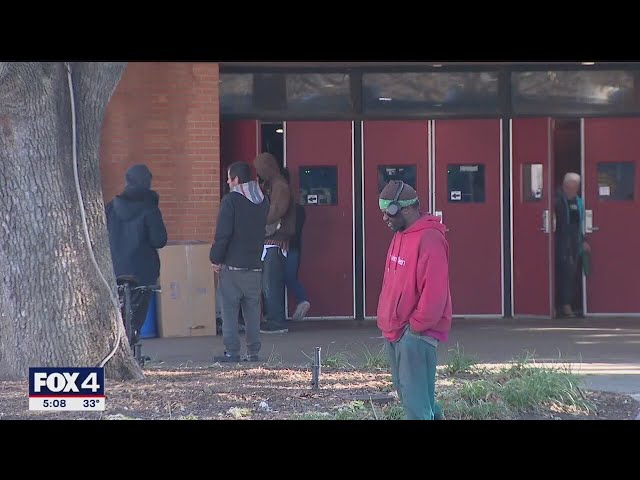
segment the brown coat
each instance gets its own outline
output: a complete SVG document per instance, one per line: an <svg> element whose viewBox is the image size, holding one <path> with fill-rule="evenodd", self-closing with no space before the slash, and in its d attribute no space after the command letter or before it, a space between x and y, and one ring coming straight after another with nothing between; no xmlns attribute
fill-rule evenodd
<svg viewBox="0 0 640 480"><path fill-rule="evenodd" d="M258 175L261 177L264 182L262 187L264 193L268 198L270 203L270 207L267 219L267 225L276 224L280 222L280 228L272 235L265 238L271 240L288 240L295 234L296 212L294 196L287 182L280 172L279 166L275 157L268 153L261 153L254 159L254 166Z"/></svg>

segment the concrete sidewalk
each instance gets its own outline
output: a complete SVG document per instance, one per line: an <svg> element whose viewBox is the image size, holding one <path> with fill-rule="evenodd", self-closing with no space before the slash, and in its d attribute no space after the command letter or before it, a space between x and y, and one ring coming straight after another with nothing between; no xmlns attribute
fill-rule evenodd
<svg viewBox="0 0 640 480"><path fill-rule="evenodd" d="M454 319L449 342L439 347L439 364L446 362L447 350L459 346L465 354L477 356L481 363L504 363L529 351L538 362L570 362L577 373L584 374L587 385L593 389L634 394L640 399L640 318L589 318L579 319ZM365 361L367 353L378 353L383 345L381 335L373 321L358 322L344 321L304 321L292 323L288 334L262 334L261 360L285 366L308 364L316 346L322 347L322 357L343 353L351 364L357 365ZM222 336L203 337L143 339L143 353L156 361L161 361L170 366L211 364L213 355L223 352Z"/></svg>

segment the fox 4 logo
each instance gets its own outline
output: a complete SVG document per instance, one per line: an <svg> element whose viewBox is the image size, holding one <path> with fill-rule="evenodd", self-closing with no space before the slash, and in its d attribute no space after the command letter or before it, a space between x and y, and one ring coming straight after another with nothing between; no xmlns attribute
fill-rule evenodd
<svg viewBox="0 0 640 480"><path fill-rule="evenodd" d="M29 368L29 378L30 396L104 396L104 368Z"/></svg>

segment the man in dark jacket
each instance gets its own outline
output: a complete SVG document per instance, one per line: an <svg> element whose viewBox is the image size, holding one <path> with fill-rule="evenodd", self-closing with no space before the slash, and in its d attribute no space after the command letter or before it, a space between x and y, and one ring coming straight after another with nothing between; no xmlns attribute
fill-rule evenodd
<svg viewBox="0 0 640 480"><path fill-rule="evenodd" d="M238 330L238 317L241 306L245 325L247 354L246 361L258 361L258 354L261 347L260 334L260 323L261 315L260 300L262 288L262 256L265 230L269 208L269 204L257 183L250 180L251 170L249 164L242 162L235 162L229 167L227 174L230 191L222 200L217 220L215 238L210 251L210 260L219 276L219 289L221 305L223 341L225 346L224 354L214 357L215 362L240 362L240 340Z"/></svg>
<svg viewBox="0 0 640 480"><path fill-rule="evenodd" d="M585 242L583 233L584 223L584 204L582 198L578 195L581 178L579 174L570 171L564 177L562 187L557 193L555 201L555 214L556 222L555 241L556 291L556 303L559 308L558 315L564 317L575 317L572 306L579 282L579 267L583 254L590 252L590 246Z"/></svg>
<svg viewBox="0 0 640 480"><path fill-rule="evenodd" d="M296 201L294 201L296 209L296 221L295 234L291 238L289 242L289 248L286 260L285 277L285 283L288 291L294 295L298 303L295 311L292 317L295 320L302 320L311 306L308 297L307 293L302 283L298 278L299 269L301 260L302 248L302 232L306 218L305 208ZM290 174L287 168L283 168L282 173L287 182L291 187Z"/></svg>
<svg viewBox="0 0 640 480"><path fill-rule="evenodd" d="M261 328L261 333L287 333L288 329L285 316L285 262L289 247L289 241L295 233L296 219L296 211L294 199L288 184L282 175L276 158L271 153L262 153L255 158L254 165L257 173L263 181L263 191L270 203L268 215L266 220L267 224L263 255L264 267L263 286L268 320Z"/></svg>
<svg viewBox="0 0 640 480"><path fill-rule="evenodd" d="M106 215L113 266L116 277L123 275L130 275L136 278L138 286L156 285L160 275L160 261L157 249L163 248L167 242L167 233L159 206L159 195L151 187L152 174L146 165L140 164L131 167L125 174L126 185L124 190L106 205ZM136 343L145 320L152 292L148 290L134 290L131 297L133 314L132 324L134 329L134 337L132 344Z"/></svg>

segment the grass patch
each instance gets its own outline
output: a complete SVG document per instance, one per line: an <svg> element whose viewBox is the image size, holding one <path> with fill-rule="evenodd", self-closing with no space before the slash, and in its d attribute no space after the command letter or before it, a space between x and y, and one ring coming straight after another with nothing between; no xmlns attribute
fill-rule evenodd
<svg viewBox="0 0 640 480"><path fill-rule="evenodd" d="M372 403L359 400L355 400L339 407L335 407L336 413L334 414L323 412L308 412L295 414L290 417L293 420L402 420L404 417L404 411L402 407L399 403L393 403L382 406L377 406Z"/></svg>
<svg viewBox="0 0 640 480"><path fill-rule="evenodd" d="M448 375L454 375L464 373L473 373L473 368L478 362L478 358L475 356L466 355L460 345L456 343L456 347L448 350L447 356L447 360L442 371Z"/></svg>
<svg viewBox="0 0 640 480"><path fill-rule="evenodd" d="M445 414L447 419L468 420L493 420L502 419L504 420L514 418L514 414L510 408L501 401L494 402L490 401L484 401L472 402L459 398L452 397L441 400L441 407Z"/></svg>
<svg viewBox="0 0 640 480"><path fill-rule="evenodd" d="M393 404L388 404L383 407L382 411L386 420L400 420L404 419L404 411L402 406L398 403L391 403Z"/></svg>
<svg viewBox="0 0 640 480"><path fill-rule="evenodd" d="M556 367L536 366L533 354L525 351L522 356L516 357L508 367L502 369L499 373L502 386L501 396L510 407L520 412L537 412L545 407L558 411L590 413L596 410L594 405L585 398L581 390L582 382L582 377L573 373L570 365L563 365Z"/></svg>
<svg viewBox="0 0 640 480"><path fill-rule="evenodd" d="M364 353L365 359L364 367L367 368L381 370L388 370L390 366L389 362L383 345L377 353L371 352L371 350L365 345Z"/></svg>
<svg viewBox="0 0 640 480"><path fill-rule="evenodd" d="M595 412L595 407L584 396L581 390L582 377L571 372L571 368L566 366L552 368L535 364L532 354L528 353L515 359L506 367L499 370L485 370L471 369L475 364L465 357L461 350L457 349L453 357L452 370L466 373L473 372L473 376L463 375L458 377L452 376L441 381L436 389L437 401L446 419L455 420L504 420L526 418L530 414L535 414L543 418L565 414L589 414ZM346 404L334 407L334 411L329 414L312 413L294 417L300 419L365 420L400 420L404 418L404 411L401 403L397 401L381 406L369 401L355 400Z"/></svg>
<svg viewBox="0 0 640 480"><path fill-rule="evenodd" d="M516 357L508 364L509 366L501 368L499 372L503 375L510 379L519 378L531 374L535 365L535 359L532 352L525 351L520 355Z"/></svg>
<svg viewBox="0 0 640 480"><path fill-rule="evenodd" d="M343 406L338 407L336 417L335 415L336 420L369 420L375 417L376 413L368 403L360 400L354 400Z"/></svg>
<svg viewBox="0 0 640 480"><path fill-rule="evenodd" d="M329 368L344 369L355 369L355 366L350 363L345 353L336 353L323 358L321 362L323 367Z"/></svg>
<svg viewBox="0 0 640 480"><path fill-rule="evenodd" d="M341 352L329 354L329 346L326 349L326 356L321 355L321 367L324 368L340 369L344 370L346 369L353 370L357 368L349 361L349 357L354 357L353 353L345 352ZM304 368L308 368L312 366L315 361L314 356L316 355L310 355L303 351L302 350L303 355L309 359L309 363Z"/></svg>
<svg viewBox="0 0 640 480"><path fill-rule="evenodd" d="M529 370L528 374L508 380L502 387L501 395L507 405L519 412L539 411L544 407L552 407L562 411L587 413L595 410L594 406L585 399L580 389L581 379L576 375L561 369L535 368Z"/></svg>
<svg viewBox="0 0 640 480"><path fill-rule="evenodd" d="M438 392L438 398L447 418L458 419L503 419L516 418L525 413L591 413L595 411L595 406L585 398L581 390L582 378L572 372L570 366L564 366L551 368L536 365L532 353L526 352L521 356L517 357L507 366L495 372L483 371L479 380L456 380L455 387ZM459 367L459 371L469 372L469 368L462 368L469 363L460 359L462 355L454 356L454 366Z"/></svg>
<svg viewBox="0 0 640 480"><path fill-rule="evenodd" d="M465 401L472 405L487 402L496 401L498 392L500 385L496 382L492 380L478 380L476 381L470 381L464 382L461 388L459 389L458 394L461 400Z"/></svg>
<svg viewBox="0 0 640 480"><path fill-rule="evenodd" d="M476 358L465 354L459 344L451 351L443 370L448 374L446 378L439 378L436 390L437 402L447 420L503 420L529 418L532 414L539 418L548 418L560 415L587 415L596 412L595 406L586 399L581 390L582 377L572 372L570 365L550 366L536 364L533 353L527 352L515 358L504 367L491 369L478 367ZM404 420L404 409L398 400L382 405L366 400L354 400L334 407L329 413L311 412L294 415L291 419L315 420ZM387 367L384 350L374 353L367 349L365 353L365 368L380 369ZM337 368L352 367L345 354L335 354L323 359L323 366ZM390 382L379 389L383 391L393 390Z"/></svg>
<svg viewBox="0 0 640 480"><path fill-rule="evenodd" d="M378 406L371 402L367 402L359 400L354 400L348 404L338 408L335 417L336 420L400 420L404 418L404 411L402 405L397 402L387 404L383 406Z"/></svg>

